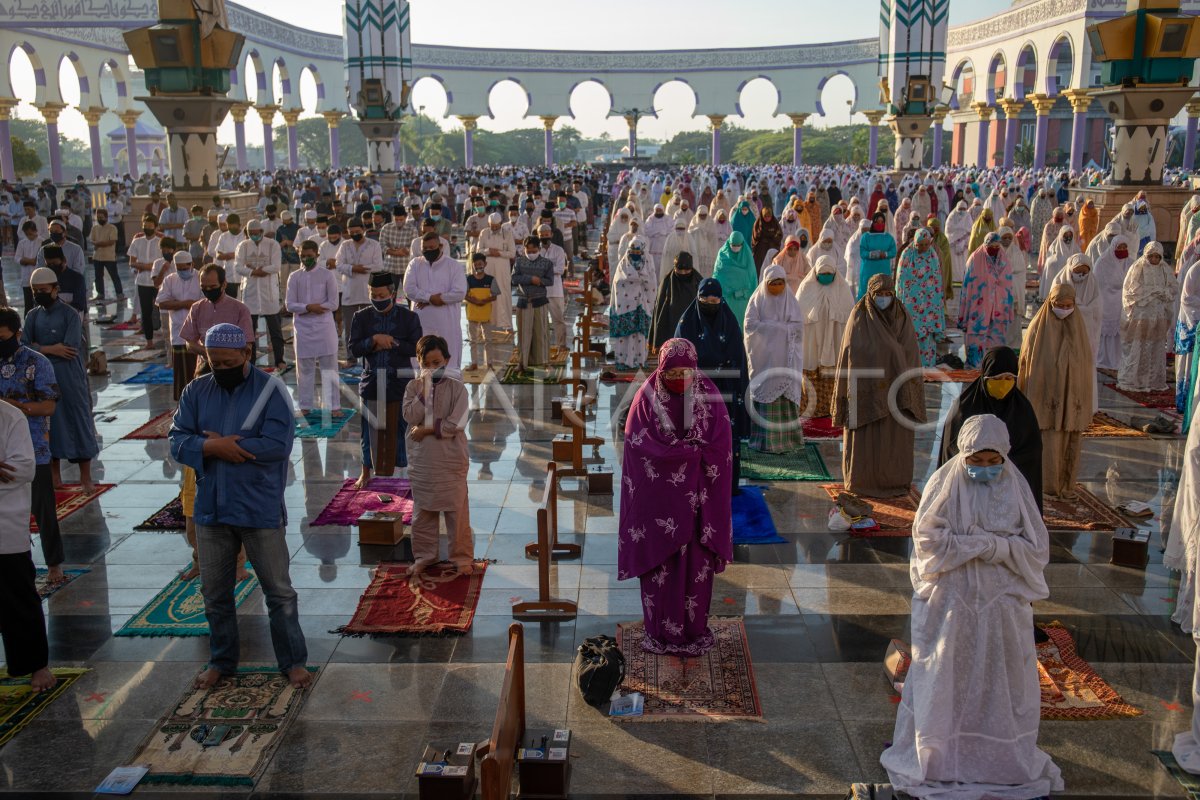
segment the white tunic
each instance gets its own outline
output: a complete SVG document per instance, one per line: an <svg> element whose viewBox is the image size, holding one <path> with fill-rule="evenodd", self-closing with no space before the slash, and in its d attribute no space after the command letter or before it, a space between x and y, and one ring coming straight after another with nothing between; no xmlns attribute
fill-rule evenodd
<svg viewBox="0 0 1200 800"><path fill-rule="evenodd" d="M462 303L467 291L466 275L461 263L444 253L432 266L424 257L419 256L411 261L404 275L404 290L420 320L423 333L439 335L447 341L451 355L446 371L457 376L461 375L463 338L461 326ZM440 306L429 305L430 297L440 295L444 305Z"/></svg>
<svg viewBox="0 0 1200 800"><path fill-rule="evenodd" d="M337 261L337 269L343 275L342 296L342 305L357 306L370 304L370 293L369 281L371 273L385 271L381 247L378 241L364 237L361 241L355 242L351 239L343 239L338 250ZM364 273L356 273L352 270L355 265L365 267L368 271Z"/></svg>
<svg viewBox="0 0 1200 800"><path fill-rule="evenodd" d="M318 266L310 270L298 270L289 276L286 294L286 309L293 314L294 343L296 359L336 355L338 348L338 335L332 312L338 308L339 301L336 274L332 271ZM312 304L321 304L326 310L322 313L310 313L306 307Z"/></svg>
<svg viewBox="0 0 1200 800"><path fill-rule="evenodd" d="M279 244L275 240L264 237L260 242L256 243L248 239L241 241L237 246L235 260L235 271L241 279L243 290L239 298L254 316L278 314L280 310L279 281L278 276L282 266L282 256ZM268 274L262 276L251 275L256 268Z"/></svg>

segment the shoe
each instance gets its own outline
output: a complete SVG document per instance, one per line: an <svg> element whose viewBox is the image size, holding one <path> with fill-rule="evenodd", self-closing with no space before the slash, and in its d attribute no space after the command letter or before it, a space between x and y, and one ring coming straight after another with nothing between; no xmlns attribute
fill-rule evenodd
<svg viewBox="0 0 1200 800"><path fill-rule="evenodd" d="M1167 417L1160 414L1154 420L1142 426L1143 432L1154 434L1171 434L1175 433L1175 425L1174 421Z"/></svg>
<svg viewBox="0 0 1200 800"><path fill-rule="evenodd" d="M870 504L851 494L843 491L839 493L835 501L838 506L851 518L858 518L865 517L871 514L873 509Z"/></svg>

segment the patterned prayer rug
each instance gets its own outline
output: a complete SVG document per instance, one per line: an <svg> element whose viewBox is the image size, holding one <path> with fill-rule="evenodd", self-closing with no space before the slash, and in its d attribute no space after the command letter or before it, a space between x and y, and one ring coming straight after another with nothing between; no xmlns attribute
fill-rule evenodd
<svg viewBox="0 0 1200 800"><path fill-rule="evenodd" d="M100 495L113 488L115 484L97 483L92 493L84 493L78 484L65 484L60 488L55 490L56 508L56 515L60 522L89 503ZM31 514L30 521L30 532L35 533L39 531Z"/></svg>
<svg viewBox="0 0 1200 800"><path fill-rule="evenodd" d="M924 379L925 382L945 382L968 383L972 382L978 378L980 374L979 369L951 369L934 368L925 370Z"/></svg>
<svg viewBox="0 0 1200 800"><path fill-rule="evenodd" d="M1143 712L1124 701L1118 693L1100 677L1088 663L1077 655L1072 637L1061 623L1053 622L1040 626L1050 639L1036 645L1041 696L1041 718L1045 720L1101 720L1142 716Z"/></svg>
<svg viewBox="0 0 1200 800"><path fill-rule="evenodd" d="M642 717L621 717L621 721L716 721L736 719L762 720L762 714L742 618L712 618L708 622L716 640L713 648L703 656L687 659L676 656L652 654L642 649L641 642L645 635L644 622L623 623L618 626L618 645L627 658L627 671L622 687L625 693L640 692L644 698L644 711Z"/></svg>
<svg viewBox="0 0 1200 800"><path fill-rule="evenodd" d="M153 361L157 359L165 359L166 355L164 350L160 347L148 347L144 346L134 350L112 356L107 359L112 362L136 362L143 363Z"/></svg>
<svg viewBox="0 0 1200 800"><path fill-rule="evenodd" d="M1043 495L1043 517L1048 530L1087 531L1111 531L1121 527L1130 527L1132 524L1081 485L1077 483L1076 488L1077 497L1072 500L1056 499Z"/></svg>
<svg viewBox="0 0 1200 800"><path fill-rule="evenodd" d="M37 717L43 709L60 696L80 677L90 671L85 668L51 668L52 673L59 679L54 689L39 693L31 689L29 676L17 678L10 677L5 670L0 670L0 748Z"/></svg>
<svg viewBox="0 0 1200 800"><path fill-rule="evenodd" d="M120 629L115 635L125 637L176 637L209 635L199 577L186 581L176 577ZM258 585L257 579L252 575L235 586L235 606L240 606Z"/></svg>
<svg viewBox="0 0 1200 800"><path fill-rule="evenodd" d="M141 440L166 439L171 427L175 410L171 409L163 412L154 417L149 421L122 438L126 440Z"/></svg>
<svg viewBox="0 0 1200 800"><path fill-rule="evenodd" d="M123 384L148 385L172 385L174 380L172 367L160 364L146 366L137 374L122 381Z"/></svg>
<svg viewBox="0 0 1200 800"><path fill-rule="evenodd" d="M1149 392L1141 392L1122 389L1114 382L1105 382L1104 385L1144 407L1160 409L1176 408L1175 390L1171 389Z"/></svg>
<svg viewBox="0 0 1200 800"><path fill-rule="evenodd" d="M186 531L186 520L183 514L182 499L177 496L144 521L133 528L137 531Z"/></svg>
<svg viewBox="0 0 1200 800"><path fill-rule="evenodd" d="M353 409L342 409L342 417L336 418L328 415L325 411L314 409L303 417L297 417L296 421L295 436L299 438L335 438L357 412Z"/></svg>
<svg viewBox="0 0 1200 800"><path fill-rule="evenodd" d="M1094 416L1092 422L1087 430L1081 436L1091 438L1149 438L1149 434L1133 428L1103 412L1097 412Z"/></svg>
<svg viewBox="0 0 1200 800"><path fill-rule="evenodd" d="M252 786L262 774L291 724L298 715L305 698L305 691L293 688L276 667L243 666L233 675L221 678L211 689L189 688L167 714L157 722L128 763L148 766L150 770L140 783L202 786ZM205 747L203 743L219 726L228 726L224 738L216 745ZM307 667L315 676L319 667Z"/></svg>
<svg viewBox="0 0 1200 800"><path fill-rule="evenodd" d="M1181 767L1171 752L1152 750L1151 752L1160 762L1167 771L1183 788L1187 793L1189 800L1200 800L1200 776L1188 772Z"/></svg>
<svg viewBox="0 0 1200 800"><path fill-rule="evenodd" d="M358 385L361 381L362 367L357 365L339 371L339 378L341 383L347 385Z"/></svg>
<svg viewBox="0 0 1200 800"><path fill-rule="evenodd" d="M831 417L820 417L818 418L802 418L803 434L806 439L820 439L824 440L841 439L844 431L842 427L833 425Z"/></svg>
<svg viewBox="0 0 1200 800"><path fill-rule="evenodd" d="M411 524L413 505L410 482L404 478L373 477L365 490L354 489L355 479L346 479L342 487L314 521L310 523L310 527L327 526L354 526L359 518L365 511L397 511L404 514L403 524ZM380 500L381 495L389 499Z"/></svg>
<svg viewBox="0 0 1200 800"><path fill-rule="evenodd" d="M871 505L873 510L870 515L881 528L875 531L849 531L850 535L865 538L892 537L910 537L915 516L921 495L911 486L908 495L890 498L863 497L859 499ZM843 484L827 484L822 486L831 500L835 500L838 494L846 489Z"/></svg>
<svg viewBox="0 0 1200 800"><path fill-rule="evenodd" d="M40 598L45 600L66 586L80 576L91 571L83 568L75 569L64 569L65 580L59 583L51 584L48 579L49 572L46 568L38 567L35 574L35 584Z"/></svg>
<svg viewBox="0 0 1200 800"><path fill-rule="evenodd" d="M505 369L500 382L507 385L556 385L560 383L565 370L563 364L558 364L547 367L532 367L524 371L520 370L518 365L510 364Z"/></svg>
<svg viewBox="0 0 1200 800"><path fill-rule="evenodd" d="M787 540L779 536L768 506L763 495L767 487L743 486L740 493L732 498L733 544L764 544L783 543Z"/></svg>
<svg viewBox="0 0 1200 800"><path fill-rule="evenodd" d="M409 564L382 564L364 593L350 623L331 632L342 635L430 635L463 634L470 630L488 562L476 559L473 573L468 576L458 576L451 564L438 563L414 580L406 575Z"/></svg>
<svg viewBox="0 0 1200 800"><path fill-rule="evenodd" d="M801 450L782 454L763 453L744 444L741 448L741 476L750 479L774 481L827 481L832 478L816 446L807 442Z"/></svg>

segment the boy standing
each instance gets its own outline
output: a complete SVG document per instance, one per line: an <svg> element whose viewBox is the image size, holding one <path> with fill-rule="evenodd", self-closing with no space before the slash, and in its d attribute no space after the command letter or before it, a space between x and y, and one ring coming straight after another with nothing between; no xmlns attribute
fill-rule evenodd
<svg viewBox="0 0 1200 800"><path fill-rule="evenodd" d="M467 367L468 371L478 369L481 363L485 369L491 367L490 347L491 343L490 338L495 326L491 324L493 303L500 293L493 277L486 272L487 254L477 251L472 257L472 271L467 277L467 292L465 297L471 354L471 362Z"/></svg>

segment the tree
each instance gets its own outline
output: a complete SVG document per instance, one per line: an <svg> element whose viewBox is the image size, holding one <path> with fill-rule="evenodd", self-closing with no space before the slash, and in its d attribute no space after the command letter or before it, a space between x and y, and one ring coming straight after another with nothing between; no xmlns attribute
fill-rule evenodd
<svg viewBox="0 0 1200 800"><path fill-rule="evenodd" d="M15 138L19 138L36 154L42 166L50 164L46 125L43 121L15 118L10 121L10 134ZM90 144L79 140L59 135L59 149L64 172L74 171L90 174L91 166ZM104 162L108 161L106 152Z"/></svg>
<svg viewBox="0 0 1200 800"><path fill-rule="evenodd" d="M37 153L16 136L10 136L14 169L18 177L34 176L41 170L42 162Z"/></svg>

